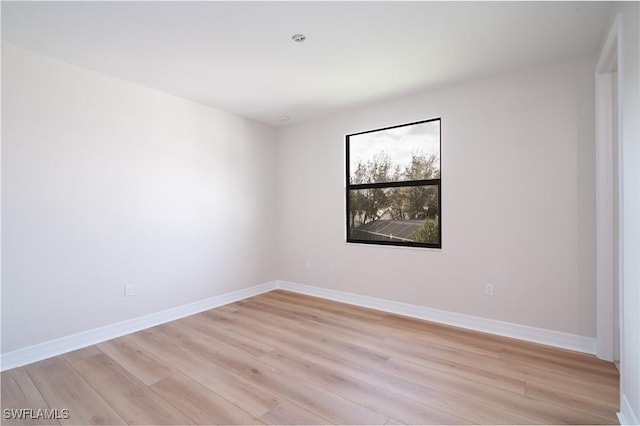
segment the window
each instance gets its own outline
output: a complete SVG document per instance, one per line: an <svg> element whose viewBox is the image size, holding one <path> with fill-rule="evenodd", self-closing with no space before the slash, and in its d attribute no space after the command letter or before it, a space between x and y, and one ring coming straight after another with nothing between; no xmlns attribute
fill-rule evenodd
<svg viewBox="0 0 640 426"><path fill-rule="evenodd" d="M441 248L441 184L440 153L441 119L434 119L346 135L346 202L347 242L358 243L418 247Z"/></svg>

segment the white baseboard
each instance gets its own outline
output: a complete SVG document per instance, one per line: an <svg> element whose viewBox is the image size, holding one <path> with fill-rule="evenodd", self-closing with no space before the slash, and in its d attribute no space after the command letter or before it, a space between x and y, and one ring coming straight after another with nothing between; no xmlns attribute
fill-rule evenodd
<svg viewBox="0 0 640 426"><path fill-rule="evenodd" d="M592 338L505 322L450 312L409 304L285 281L273 281L267 283L221 295L113 324L23 348L0 355L0 371L4 371L92 345L125 335L244 299L276 289L281 289L411 317L464 328L591 354L596 354L596 340ZM622 410L620 415L633 419L633 414L629 407L628 411Z"/></svg>
<svg viewBox="0 0 640 426"><path fill-rule="evenodd" d="M620 412L617 413L618 419L621 425L640 425L638 418L634 412L626 396L627 395L622 394L620 400Z"/></svg>
<svg viewBox="0 0 640 426"><path fill-rule="evenodd" d="M278 281L278 288L304 294L401 315L459 327L556 347L591 354L596 354L596 339L572 334L484 318L434 309L416 305L382 299L345 292L284 281Z"/></svg>
<svg viewBox="0 0 640 426"><path fill-rule="evenodd" d="M4 371L92 345L158 325L231 303L273 290L277 288L277 282L271 282L228 293L135 318L56 339L23 348L0 355L0 371Z"/></svg>

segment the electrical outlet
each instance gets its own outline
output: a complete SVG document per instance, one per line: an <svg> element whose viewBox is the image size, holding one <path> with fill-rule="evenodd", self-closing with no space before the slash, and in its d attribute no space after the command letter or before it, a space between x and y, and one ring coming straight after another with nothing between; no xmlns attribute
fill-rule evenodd
<svg viewBox="0 0 640 426"><path fill-rule="evenodd" d="M307 271L311 271L312 267L311 261L309 260L308 259L305 263L305 268Z"/></svg>
<svg viewBox="0 0 640 426"><path fill-rule="evenodd" d="M132 285L125 285L124 290L124 296L127 297L133 296L135 291L134 290L134 286Z"/></svg>
<svg viewBox="0 0 640 426"><path fill-rule="evenodd" d="M487 284L485 284L485 295L491 297L494 295L494 285L489 283Z"/></svg>

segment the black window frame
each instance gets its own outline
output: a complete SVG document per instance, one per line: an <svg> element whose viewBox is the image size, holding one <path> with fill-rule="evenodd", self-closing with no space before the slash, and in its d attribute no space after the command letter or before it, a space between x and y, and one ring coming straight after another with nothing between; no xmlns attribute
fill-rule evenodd
<svg viewBox="0 0 640 426"><path fill-rule="evenodd" d="M349 243L390 246L442 249L442 203L441 190L442 168L442 119L439 117L430 119L407 123L345 135L346 157L346 188L345 192L346 204L346 242ZM397 128L421 124L434 121L439 121L438 149L440 173L440 177L429 179L357 184L351 184L350 157L350 137ZM433 243L401 241L369 240L357 239L351 237L350 220L350 191L357 190L380 188L409 187L415 186L436 186L438 202L437 206L438 228L438 243Z"/></svg>

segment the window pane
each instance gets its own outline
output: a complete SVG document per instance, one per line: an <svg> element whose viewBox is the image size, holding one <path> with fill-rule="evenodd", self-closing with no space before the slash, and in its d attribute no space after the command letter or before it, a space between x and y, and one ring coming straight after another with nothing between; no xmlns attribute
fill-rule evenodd
<svg viewBox="0 0 640 426"><path fill-rule="evenodd" d="M349 190L349 203L348 232L350 240L386 241L416 243L439 244L438 186L434 185L423 186Z"/></svg>
<svg viewBox="0 0 640 426"><path fill-rule="evenodd" d="M440 119L431 121L349 136L349 164L350 184L376 183L440 178Z"/></svg>

